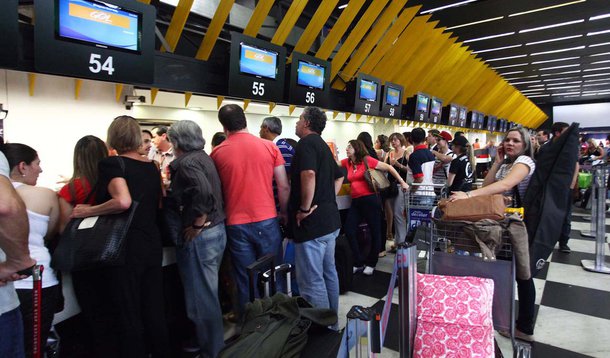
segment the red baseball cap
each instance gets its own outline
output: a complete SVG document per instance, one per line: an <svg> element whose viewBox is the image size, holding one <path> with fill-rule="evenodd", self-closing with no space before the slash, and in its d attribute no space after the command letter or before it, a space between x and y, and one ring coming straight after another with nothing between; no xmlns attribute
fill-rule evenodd
<svg viewBox="0 0 610 358"><path fill-rule="evenodd" d="M433 134L437 137L441 137L440 138L445 140L448 142L452 141L453 137L452 136L449 132L446 131L442 131L438 134Z"/></svg>

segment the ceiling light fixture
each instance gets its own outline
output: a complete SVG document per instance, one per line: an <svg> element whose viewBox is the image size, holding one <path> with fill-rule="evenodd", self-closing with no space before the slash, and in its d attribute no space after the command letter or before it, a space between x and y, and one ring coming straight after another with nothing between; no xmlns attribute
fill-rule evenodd
<svg viewBox="0 0 610 358"><path fill-rule="evenodd" d="M516 85L532 83L538 83L542 81L538 80L533 80L531 81L524 81L511 83L511 85Z"/></svg>
<svg viewBox="0 0 610 358"><path fill-rule="evenodd" d="M521 30L520 29L519 33L525 33L537 31L542 30L559 27L566 26L574 24L581 23L585 21L584 19L580 19L578 20L570 21L566 22L549 25Z"/></svg>
<svg viewBox="0 0 610 358"><path fill-rule="evenodd" d="M602 46L610 45L610 42L603 42L605 43L600 43L588 45L589 48L593 47L597 47Z"/></svg>
<svg viewBox="0 0 610 358"><path fill-rule="evenodd" d="M532 65L537 64L541 64L555 62L571 60L580 58L580 56L574 56L576 57L571 57L555 59L551 60L539 61L532 62Z"/></svg>
<svg viewBox="0 0 610 358"><path fill-rule="evenodd" d="M537 75L530 75L532 76L527 76L512 78L507 78L504 80L509 81L510 81L522 79L533 78L540 77Z"/></svg>
<svg viewBox="0 0 610 358"><path fill-rule="evenodd" d="M589 18L589 21L593 21L606 18L610 17L610 13L608 14L606 14L594 16Z"/></svg>
<svg viewBox="0 0 610 358"><path fill-rule="evenodd" d="M582 71L580 70L576 70L572 71L566 71L557 73L553 73L543 74L541 75L542 77L558 75L565 74L579 73Z"/></svg>
<svg viewBox="0 0 610 358"><path fill-rule="evenodd" d="M592 36L602 34L610 33L610 30L605 30L601 31L591 32L587 33L587 36Z"/></svg>
<svg viewBox="0 0 610 358"><path fill-rule="evenodd" d="M534 56L548 54L564 52L576 50L580 50L585 48L585 46L579 46L577 47L567 48L556 50L541 52L536 53L532 53L531 56Z"/></svg>
<svg viewBox="0 0 610 358"><path fill-rule="evenodd" d="M516 67L529 65L529 63L521 63L519 64L509 65L493 67L496 70L500 69Z"/></svg>
<svg viewBox="0 0 610 358"><path fill-rule="evenodd" d="M601 74L591 74L581 76L583 77L594 77L605 76L609 76L610 74L610 73L603 73Z"/></svg>
<svg viewBox="0 0 610 358"><path fill-rule="evenodd" d="M610 69L610 67L600 67L598 68L584 69L583 72L589 72L602 70L606 70Z"/></svg>
<svg viewBox="0 0 610 358"><path fill-rule="evenodd" d="M599 61L593 62L590 64L597 64L610 63L610 60L603 60L605 61Z"/></svg>
<svg viewBox="0 0 610 358"><path fill-rule="evenodd" d="M538 84L534 85L529 85L526 87L530 88L539 87L543 87L546 85L544 84Z"/></svg>
<svg viewBox="0 0 610 358"><path fill-rule="evenodd" d="M586 93L595 93L606 92L610 91L610 89L598 89L596 90L587 90L582 92L583 94Z"/></svg>
<svg viewBox="0 0 610 358"><path fill-rule="evenodd" d="M514 74L522 73L525 71L511 71L513 72L499 73L500 76L504 76Z"/></svg>
<svg viewBox="0 0 610 358"><path fill-rule="evenodd" d="M420 15L431 13L442 10L454 7L456 7L464 5L477 1L478 0L465 0L467 1L463 1L452 4L447 5L431 9L420 12Z"/></svg>
<svg viewBox="0 0 610 358"><path fill-rule="evenodd" d="M538 95L527 95L525 96L529 98L542 97L547 97L551 95L549 94L542 94Z"/></svg>
<svg viewBox="0 0 610 358"><path fill-rule="evenodd" d="M508 16L511 17L518 16L531 13L548 10L561 7L575 4L587 1L585 0L579 0L575 1L567 2L565 3L551 6L539 8L523 12L522 12L511 14Z"/></svg>
<svg viewBox="0 0 610 358"><path fill-rule="evenodd" d="M344 9L349 5L347 4L341 4L343 5L339 5L338 8L340 10Z"/></svg>
<svg viewBox="0 0 610 358"><path fill-rule="evenodd" d="M501 17L496 17L478 21L467 23L450 27L446 28L446 30L451 30L464 27L478 24L490 22L502 19L505 17L503 16L499 16Z"/></svg>
<svg viewBox="0 0 610 358"><path fill-rule="evenodd" d="M565 68L576 67L580 66L580 64L571 64L569 65L556 66L550 67L540 68L539 71L543 71L557 69Z"/></svg>
<svg viewBox="0 0 610 358"><path fill-rule="evenodd" d="M610 52L603 52L605 53L600 53L589 55L589 57L596 57L601 56L610 55Z"/></svg>
<svg viewBox="0 0 610 358"><path fill-rule="evenodd" d="M575 36L571 36L556 38L545 40L532 42L526 43L526 46L528 46L545 43L551 42L564 40L582 37L584 35L573 35Z"/></svg>
<svg viewBox="0 0 610 358"><path fill-rule="evenodd" d="M564 89L576 88L580 88L580 85L574 85L570 86L566 86L552 87L547 87L547 90L551 90Z"/></svg>
<svg viewBox="0 0 610 358"><path fill-rule="evenodd" d="M522 58L528 56L526 55L514 55L516 56L511 56L496 58L486 60L486 62L491 62L505 60L509 59Z"/></svg>
<svg viewBox="0 0 610 358"><path fill-rule="evenodd" d="M584 81L586 83L597 82L602 81L606 81L610 80L610 78L605 78L603 79L592 79Z"/></svg>
<svg viewBox="0 0 610 358"><path fill-rule="evenodd" d="M506 32L508 33L503 33L499 34L486 36L478 38L471 39L463 41L464 45L466 43L476 42L479 41L501 37L508 36L515 34L515 32Z"/></svg>
<svg viewBox="0 0 610 358"><path fill-rule="evenodd" d="M562 81L572 79L576 79L579 77L561 77L563 78L548 79L544 79L543 82L549 82L558 81Z"/></svg>
<svg viewBox="0 0 610 358"><path fill-rule="evenodd" d="M476 54L489 52L496 51L506 49L515 48L523 46L522 44L517 44L519 45L514 45L501 47L489 49L482 50L476 51L471 52L474 54Z"/></svg>
<svg viewBox="0 0 610 358"><path fill-rule="evenodd" d="M563 92L565 93L560 93L552 94L552 96L564 96L580 94L580 92Z"/></svg>
<svg viewBox="0 0 610 358"><path fill-rule="evenodd" d="M583 84L583 87L589 87L605 85L610 85L610 82L601 82L599 83L593 83L587 84Z"/></svg>
<svg viewBox="0 0 610 358"><path fill-rule="evenodd" d="M598 92L596 93L590 93L584 94L581 96L597 96L610 94L610 92Z"/></svg>

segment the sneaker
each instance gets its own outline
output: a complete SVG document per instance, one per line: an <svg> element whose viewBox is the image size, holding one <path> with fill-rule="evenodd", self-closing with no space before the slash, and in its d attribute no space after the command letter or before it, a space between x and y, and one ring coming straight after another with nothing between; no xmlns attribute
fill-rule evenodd
<svg viewBox="0 0 610 358"><path fill-rule="evenodd" d="M560 244L559 251L563 253L571 253L571 251L570 247L566 244Z"/></svg>
<svg viewBox="0 0 610 358"><path fill-rule="evenodd" d="M354 266L353 269L353 274L355 274L359 272L363 271L364 267L362 266Z"/></svg>
<svg viewBox="0 0 610 358"><path fill-rule="evenodd" d="M363 274L369 276L371 276L373 274L374 270L374 268L369 266L365 266L364 271L363 269Z"/></svg>

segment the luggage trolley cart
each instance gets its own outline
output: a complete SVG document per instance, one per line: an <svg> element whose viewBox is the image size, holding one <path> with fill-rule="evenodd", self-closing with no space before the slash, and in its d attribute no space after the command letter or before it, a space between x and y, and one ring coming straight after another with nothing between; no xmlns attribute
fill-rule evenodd
<svg viewBox="0 0 610 358"><path fill-rule="evenodd" d="M414 191L409 191L404 195L407 233L408 240L417 244L417 249L424 252L424 256L428 250L430 228L433 210L437 205L440 199L447 196L447 187L443 184L433 184L413 183L411 186L418 188Z"/></svg>
<svg viewBox="0 0 610 358"><path fill-rule="evenodd" d="M446 221L433 219L431 225L431 233L428 257L429 273L433 274L459 276L472 276L492 279L494 283L494 291L492 315L495 330L501 330L510 332L514 355L520 357L529 357L529 345L516 341L514 337L515 327L515 278L516 272L512 249L507 229L502 229L502 237L501 246L495 261L483 259L478 244L473 240L467 237L463 229L466 223L458 221Z"/></svg>

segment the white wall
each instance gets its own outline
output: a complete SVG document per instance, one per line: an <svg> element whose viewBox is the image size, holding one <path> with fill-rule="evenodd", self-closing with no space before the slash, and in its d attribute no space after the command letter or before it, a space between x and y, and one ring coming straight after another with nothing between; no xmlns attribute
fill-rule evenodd
<svg viewBox="0 0 610 358"><path fill-rule="evenodd" d="M553 106L553 122L565 122L569 124L576 122L580 123L580 128L602 127L606 127L610 126L610 103L594 103L590 104L575 105L559 106Z"/></svg>

